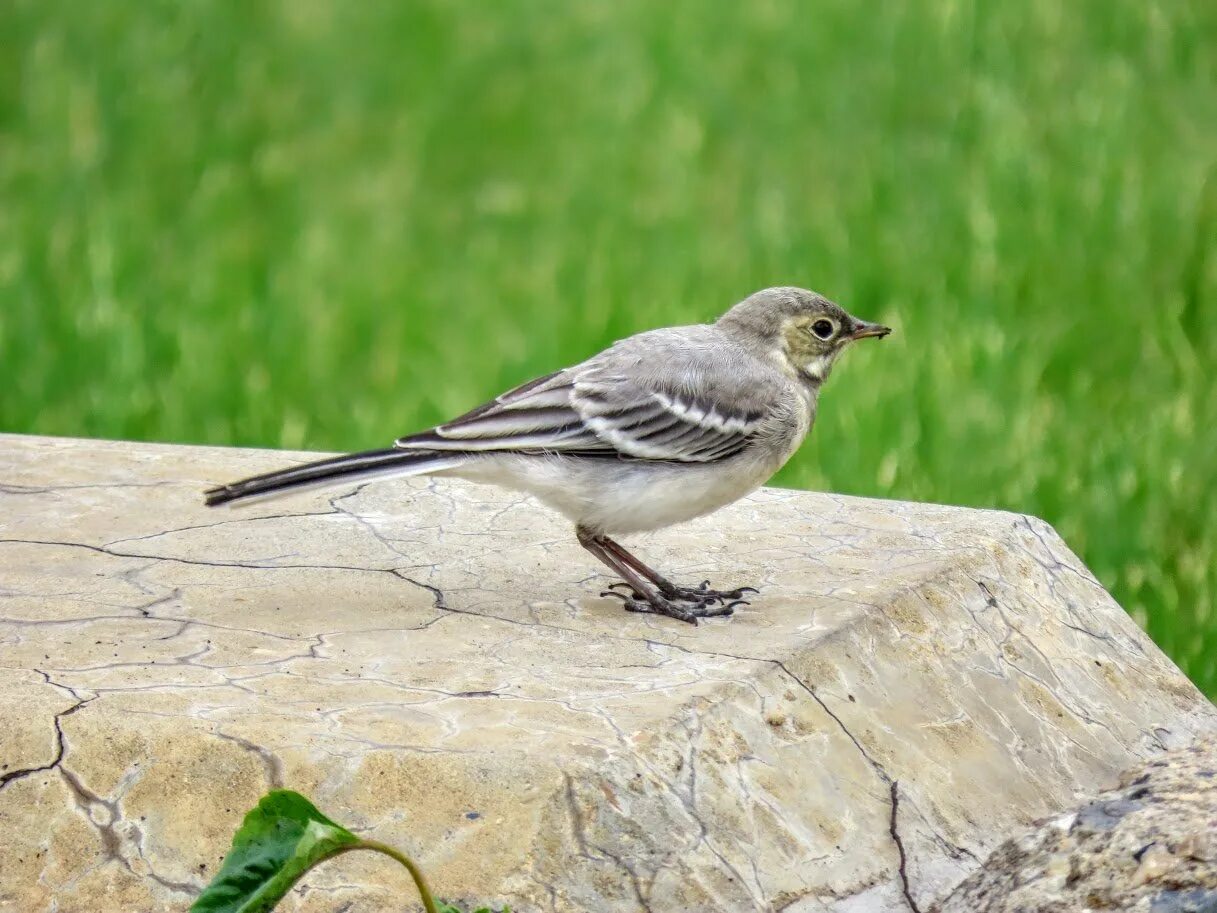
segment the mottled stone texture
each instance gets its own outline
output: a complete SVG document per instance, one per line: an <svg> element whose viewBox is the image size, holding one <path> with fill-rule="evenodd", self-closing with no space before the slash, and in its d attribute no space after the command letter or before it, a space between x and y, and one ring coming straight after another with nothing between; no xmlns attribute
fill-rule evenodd
<svg viewBox="0 0 1217 913"><path fill-rule="evenodd" d="M939 913L1074 913L1087 910L1138 913L1212 913L1217 910L1217 740L1209 738L1193 746L1170 753L1124 773L1117 786L1074 811L1049 819L1027 834L1006 843L941 906Z"/></svg>
<svg viewBox="0 0 1217 913"><path fill-rule="evenodd" d="M335 818L414 853L445 897L510 903L518 911L922 911L943 898L1006 838L1094 793L1120 770L1217 728L1216 711L1149 641L1043 522L1010 514L768 489L699 523L631 542L674 577L763 587L753 607L699 627L628 613L598 593L607 582L562 521L522 498L457 482L414 480L360 486L220 512L201 506L203 486L275 467L306 455L0 436L0 911L181 911L214 871L242 814L270 786L298 788ZM284 909L376 913L407 909L407 880L386 860L354 854L320 868Z"/></svg>

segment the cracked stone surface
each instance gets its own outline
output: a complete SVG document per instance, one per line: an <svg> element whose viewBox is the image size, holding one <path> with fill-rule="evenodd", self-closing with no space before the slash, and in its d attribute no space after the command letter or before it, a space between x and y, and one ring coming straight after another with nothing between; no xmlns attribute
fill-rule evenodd
<svg viewBox="0 0 1217 913"><path fill-rule="evenodd" d="M1073 913L1086 910L1120 910L1129 913L1212 913L1217 910L1217 739L1208 738L1188 748L1177 750L1124 773L1117 786L1077 809L1042 822L1036 829L1002 845L976 874L968 878L936 913Z"/></svg>
<svg viewBox="0 0 1217 913"><path fill-rule="evenodd" d="M1044 522L1019 515L769 489L696 523L628 543L679 580L762 586L752 606L698 627L628 612L598 594L608 581L562 520L524 498L455 481L413 480L367 484L218 512L201 506L203 487L313 455L0 435L0 911L184 910L216 869L244 812L274 785L301 790L339 821L413 853L446 899L505 903L520 911L764 911L866 913L931 909L1010 836L1097 793L1121 770L1217 730L1217 712L1144 635ZM289 911L387 913L413 904L406 876L387 860L356 853L321 867L282 906Z"/></svg>

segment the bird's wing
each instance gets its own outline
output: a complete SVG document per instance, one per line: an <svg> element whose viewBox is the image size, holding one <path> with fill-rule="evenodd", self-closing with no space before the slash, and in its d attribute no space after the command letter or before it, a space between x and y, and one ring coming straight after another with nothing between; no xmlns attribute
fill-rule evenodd
<svg viewBox="0 0 1217 913"><path fill-rule="evenodd" d="M644 334L625 340L584 364L529 382L454 420L423 433L397 440L397 447L447 450L573 453L659 461L708 462L728 457L745 448L782 396L782 383L777 373L758 366L751 356L709 327L692 327Z"/></svg>
<svg viewBox="0 0 1217 913"><path fill-rule="evenodd" d="M601 442L585 424L572 406L573 378L568 370L538 378L502 394L493 400L433 429L398 439L395 446L405 449L428 449L474 451L550 451L596 447Z"/></svg>

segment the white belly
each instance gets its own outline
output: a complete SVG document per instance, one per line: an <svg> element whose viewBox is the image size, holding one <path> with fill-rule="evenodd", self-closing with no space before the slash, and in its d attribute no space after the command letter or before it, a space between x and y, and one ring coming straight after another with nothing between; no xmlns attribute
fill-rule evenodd
<svg viewBox="0 0 1217 913"><path fill-rule="evenodd" d="M611 535L621 535L658 529L705 515L754 491L772 475L774 469L763 466L755 460L741 460L730 465L620 463L586 481L583 487L586 496L576 507L577 513L564 509L562 493L536 492L539 499L559 510L582 526Z"/></svg>
<svg viewBox="0 0 1217 913"><path fill-rule="evenodd" d="M735 466L691 464L660 464L637 461L575 459L560 457L522 457L481 461L446 471L443 474L527 492L580 526L612 536L654 530L701 516L732 502L760 486L775 470L747 463Z"/></svg>
<svg viewBox="0 0 1217 913"><path fill-rule="evenodd" d="M784 464L809 431L814 415L814 397L797 403L786 421L776 420L747 450L729 459L710 463L682 463L554 455L484 454L467 463L437 473L526 492L582 527L613 536L654 530L702 516L736 500L760 487Z"/></svg>
<svg viewBox="0 0 1217 913"><path fill-rule="evenodd" d="M702 516L738 499L763 485L793 452L793 446L785 450L753 450L716 464L672 463L552 456L498 456L446 470L442 474L527 492L582 527L613 536L654 530Z"/></svg>

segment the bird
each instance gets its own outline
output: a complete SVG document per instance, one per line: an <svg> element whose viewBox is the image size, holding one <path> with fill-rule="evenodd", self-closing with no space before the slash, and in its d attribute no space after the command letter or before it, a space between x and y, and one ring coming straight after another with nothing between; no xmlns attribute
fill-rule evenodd
<svg viewBox="0 0 1217 913"><path fill-rule="evenodd" d="M796 287L776 287L754 292L710 323L657 329L629 336L583 362L529 381L441 425L396 439L392 447L343 455L259 475L206 490L205 503L211 506L377 477L426 475L456 478L527 493L573 522L578 543L622 579L600 595L618 597L628 611L664 616L696 625L699 619L729 616L757 588L712 589L707 580L696 586L677 585L625 549L616 538L656 530L709 514L759 488L792 456L814 425L821 390L841 354L859 339L887 337L890 327L858 318L819 293Z"/></svg>

